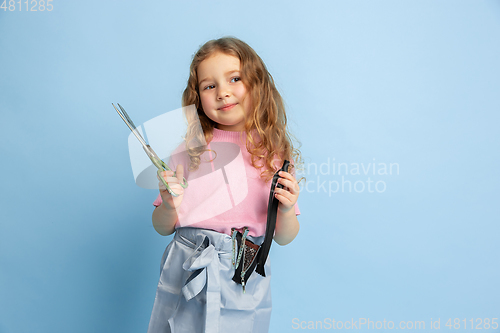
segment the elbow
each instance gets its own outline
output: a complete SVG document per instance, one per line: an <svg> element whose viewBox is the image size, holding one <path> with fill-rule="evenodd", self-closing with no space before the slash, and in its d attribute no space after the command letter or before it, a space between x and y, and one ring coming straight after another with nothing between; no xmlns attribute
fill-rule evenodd
<svg viewBox="0 0 500 333"><path fill-rule="evenodd" d="M167 231L161 232L157 230L158 233L163 236L168 236L172 234L173 234L174 231Z"/></svg>
<svg viewBox="0 0 500 333"><path fill-rule="evenodd" d="M163 236L167 236L171 235L174 231L176 229L172 230L169 230L161 228L153 223L153 226L157 233Z"/></svg>
<svg viewBox="0 0 500 333"><path fill-rule="evenodd" d="M287 245L292 242L295 237L275 237L274 239L277 244L281 246L283 246Z"/></svg>
<svg viewBox="0 0 500 333"><path fill-rule="evenodd" d="M162 226L158 225L154 223L153 222L153 226L157 233L163 236L168 236L174 233L175 232L175 228L166 228Z"/></svg>
<svg viewBox="0 0 500 333"><path fill-rule="evenodd" d="M290 243L292 240L287 241L278 239L275 238L275 241L278 245L283 246L284 246Z"/></svg>
<svg viewBox="0 0 500 333"><path fill-rule="evenodd" d="M163 236L168 236L174 233L175 229L175 227L171 226L170 227L161 222L161 216L157 215L159 214L157 209L156 208L153 212L152 217L152 222L153 226L157 233Z"/></svg>
<svg viewBox="0 0 500 333"><path fill-rule="evenodd" d="M293 233L285 234L275 234L275 235L274 239L277 244L281 246L284 246L292 242L296 237L300 229L300 225L298 223L297 226Z"/></svg>

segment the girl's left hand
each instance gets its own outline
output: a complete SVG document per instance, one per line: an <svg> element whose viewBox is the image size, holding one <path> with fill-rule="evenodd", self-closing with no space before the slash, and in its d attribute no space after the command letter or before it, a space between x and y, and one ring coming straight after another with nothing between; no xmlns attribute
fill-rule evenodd
<svg viewBox="0 0 500 333"><path fill-rule="evenodd" d="M294 206L297 201L299 195L300 189L298 183L294 177L288 172L280 171L278 181L278 183L283 185L284 187L281 189L277 187L275 189L275 196L279 201L278 209L282 212L285 213L291 210Z"/></svg>

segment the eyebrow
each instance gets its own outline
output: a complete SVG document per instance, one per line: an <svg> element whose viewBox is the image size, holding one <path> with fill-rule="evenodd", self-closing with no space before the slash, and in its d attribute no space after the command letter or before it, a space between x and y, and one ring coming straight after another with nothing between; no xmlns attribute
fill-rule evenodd
<svg viewBox="0 0 500 333"><path fill-rule="evenodd" d="M233 71L229 71L224 74L224 75L228 76L227 75L237 72L239 72L239 70L231 70ZM205 78L199 82L198 85L201 85L202 83L203 82L209 80L209 78Z"/></svg>

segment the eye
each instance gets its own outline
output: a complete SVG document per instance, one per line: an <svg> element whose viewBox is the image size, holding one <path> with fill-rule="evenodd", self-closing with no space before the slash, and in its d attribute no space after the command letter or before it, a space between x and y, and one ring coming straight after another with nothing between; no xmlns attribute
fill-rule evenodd
<svg viewBox="0 0 500 333"><path fill-rule="evenodd" d="M209 85L204 88L202 89L205 90L209 90L209 87L211 90L211 86L213 89L214 85Z"/></svg>
<svg viewBox="0 0 500 333"><path fill-rule="evenodd" d="M232 83L234 79L235 81L236 79L235 83L237 81L241 81L241 78L239 77L233 77L231 80Z"/></svg>

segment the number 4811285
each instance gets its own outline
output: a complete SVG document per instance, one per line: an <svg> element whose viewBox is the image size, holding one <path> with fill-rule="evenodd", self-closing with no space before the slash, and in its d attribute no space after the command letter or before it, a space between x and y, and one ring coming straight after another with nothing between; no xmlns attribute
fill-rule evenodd
<svg viewBox="0 0 500 333"><path fill-rule="evenodd" d="M43 11L47 10L48 12L53 10L52 0L17 0L19 1L11 0L4 0L1 5L0 9L12 11Z"/></svg>

